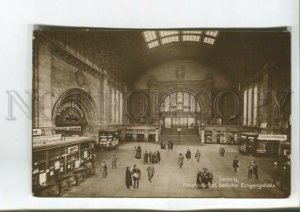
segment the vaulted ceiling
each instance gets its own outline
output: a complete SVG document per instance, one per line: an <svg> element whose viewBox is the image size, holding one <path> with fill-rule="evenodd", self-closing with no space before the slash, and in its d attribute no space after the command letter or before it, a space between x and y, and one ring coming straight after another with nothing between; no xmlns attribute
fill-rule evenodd
<svg viewBox="0 0 300 212"><path fill-rule="evenodd" d="M39 32L48 36L53 39L61 42L77 51L82 55L120 80L127 82L142 74L149 67L167 61L177 59L193 59L209 65L217 67L222 71L229 75L235 81L241 81L261 70L267 63L274 62L289 68L290 65L290 36L288 32L283 32L283 29L268 31L255 32L245 31L230 31L219 30L218 36L214 45L209 45L202 42L175 42L149 49L144 39L142 30L97 30L91 29L87 30L79 29L50 29Z"/></svg>

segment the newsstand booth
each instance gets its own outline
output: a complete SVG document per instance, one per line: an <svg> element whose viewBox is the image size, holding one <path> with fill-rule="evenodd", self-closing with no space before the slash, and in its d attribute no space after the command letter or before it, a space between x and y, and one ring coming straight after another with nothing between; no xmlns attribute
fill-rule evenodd
<svg viewBox="0 0 300 212"><path fill-rule="evenodd" d="M219 131L217 133L217 143L224 144L228 143L227 142L227 141L226 137L225 132Z"/></svg>
<svg viewBox="0 0 300 212"><path fill-rule="evenodd" d="M280 152L280 143L287 140L287 136L285 135L277 135L259 134L259 135L256 142L254 146L254 154L258 156L260 155L271 156L279 156Z"/></svg>
<svg viewBox="0 0 300 212"><path fill-rule="evenodd" d="M117 148L117 147L119 143L119 135L117 130L100 130L99 133L99 147L97 147L101 150L111 150Z"/></svg>
<svg viewBox="0 0 300 212"><path fill-rule="evenodd" d="M92 160L93 148L93 140L87 137L75 137L66 141L60 141L47 143L43 144L33 145L32 162L32 180L33 192L35 196L50 196L57 193L58 189L58 179L61 181L66 181L69 179L74 177L74 173L80 171L85 171L83 165L87 162Z"/></svg>
<svg viewBox="0 0 300 212"><path fill-rule="evenodd" d="M212 131L205 131L204 134L205 143L212 143Z"/></svg>
<svg viewBox="0 0 300 212"><path fill-rule="evenodd" d="M151 142L155 142L156 138L156 131L154 130L149 130L149 134L148 141Z"/></svg>
<svg viewBox="0 0 300 212"><path fill-rule="evenodd" d="M259 134L257 133L241 133L239 140L239 152L242 154L252 154L254 151L254 146L256 142L257 138Z"/></svg>

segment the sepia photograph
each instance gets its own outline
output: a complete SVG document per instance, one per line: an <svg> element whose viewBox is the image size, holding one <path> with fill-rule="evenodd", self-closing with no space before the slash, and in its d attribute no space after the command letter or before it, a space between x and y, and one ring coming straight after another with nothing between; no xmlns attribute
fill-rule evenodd
<svg viewBox="0 0 300 212"><path fill-rule="evenodd" d="M32 55L33 68L32 93L32 195L36 197L92 198L97 197L158 198L288 198L291 192L291 36L288 28L234 29L202 28L148 29L119 29L36 26L33 32Z"/></svg>

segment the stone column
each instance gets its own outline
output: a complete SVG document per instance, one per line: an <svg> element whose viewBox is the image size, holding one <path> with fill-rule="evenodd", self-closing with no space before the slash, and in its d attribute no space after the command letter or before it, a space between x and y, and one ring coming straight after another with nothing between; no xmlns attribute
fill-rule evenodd
<svg viewBox="0 0 300 212"><path fill-rule="evenodd" d="M51 84L51 63L52 57L51 46L49 42L43 41L39 41L37 49L38 49L38 53L37 70L35 78L36 87L37 89L36 94L37 100L34 101L34 108L37 108L38 113L38 117L35 119L37 123L36 122L36 127L52 127L52 121L51 123L52 114L52 110L53 106L51 92L52 87Z"/></svg>

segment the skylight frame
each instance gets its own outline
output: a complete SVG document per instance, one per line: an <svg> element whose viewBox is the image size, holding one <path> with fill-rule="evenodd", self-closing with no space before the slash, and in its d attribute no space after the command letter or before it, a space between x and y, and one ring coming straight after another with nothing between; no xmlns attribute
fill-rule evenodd
<svg viewBox="0 0 300 212"><path fill-rule="evenodd" d="M143 37L149 50L157 47L174 43L189 42L194 42L210 46L214 46L217 40L218 34L219 36L219 31L215 30L148 30L142 32Z"/></svg>

